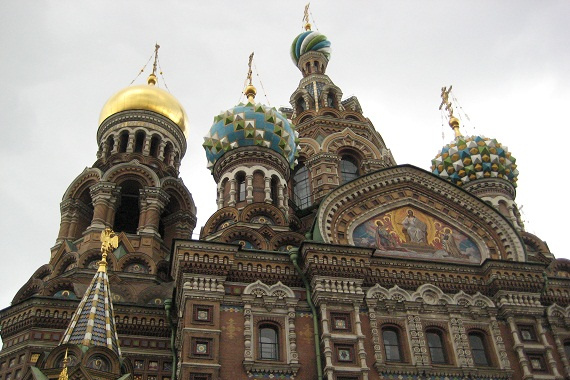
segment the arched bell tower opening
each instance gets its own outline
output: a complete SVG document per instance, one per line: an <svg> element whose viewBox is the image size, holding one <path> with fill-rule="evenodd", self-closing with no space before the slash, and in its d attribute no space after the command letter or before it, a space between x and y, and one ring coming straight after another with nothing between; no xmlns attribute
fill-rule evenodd
<svg viewBox="0 0 570 380"><path fill-rule="evenodd" d="M115 217L113 225L113 230L117 232L123 232L136 235L139 224L140 212L140 191L142 187L137 181L131 180L127 180L120 184L120 196L119 205L115 213Z"/></svg>

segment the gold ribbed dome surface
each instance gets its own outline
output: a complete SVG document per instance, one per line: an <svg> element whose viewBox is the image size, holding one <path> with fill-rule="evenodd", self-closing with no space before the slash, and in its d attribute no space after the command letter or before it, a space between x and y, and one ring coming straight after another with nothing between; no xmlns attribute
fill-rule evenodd
<svg viewBox="0 0 570 380"><path fill-rule="evenodd" d="M186 113L184 109L177 99L168 92L155 86L151 75L148 85L142 85L130 86L121 90L114 95L106 102L101 111L99 121L99 126L108 117L119 112L129 110L146 110L155 112L166 117L178 125L186 136L188 122Z"/></svg>

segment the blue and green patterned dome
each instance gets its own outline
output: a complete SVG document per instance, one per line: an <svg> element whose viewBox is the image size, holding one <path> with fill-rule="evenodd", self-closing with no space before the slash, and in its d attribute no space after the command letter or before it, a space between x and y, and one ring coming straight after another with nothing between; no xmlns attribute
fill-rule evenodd
<svg viewBox="0 0 570 380"><path fill-rule="evenodd" d="M208 160L208 167L211 171L215 163L226 152L239 147L250 146L258 146L270 148L284 157L292 168L296 165L298 154L298 134L291 123L279 112L275 108L271 108L259 103L255 104L249 102L245 104L241 103L231 109L222 112L214 118L214 122L203 144Z"/></svg>
<svg viewBox="0 0 570 380"><path fill-rule="evenodd" d="M331 43L326 36L316 31L312 31L308 30L298 35L294 40L291 46L291 57L296 65L297 64L301 56L307 52L312 51L317 51L323 53L327 59L330 59L331 47Z"/></svg>
<svg viewBox="0 0 570 380"><path fill-rule="evenodd" d="M506 146L504 146L495 139L491 139L483 136L459 136L449 144L444 146L441 151L432 161L431 169L433 173L459 186L469 182L484 178L501 178L507 180L516 188L519 173L517 169L516 160L511 154Z"/></svg>

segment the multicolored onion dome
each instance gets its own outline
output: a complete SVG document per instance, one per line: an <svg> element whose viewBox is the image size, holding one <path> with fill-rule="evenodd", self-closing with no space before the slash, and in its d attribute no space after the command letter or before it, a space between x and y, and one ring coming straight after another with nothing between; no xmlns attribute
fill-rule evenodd
<svg viewBox="0 0 570 380"><path fill-rule="evenodd" d="M481 136L470 136L472 137L459 136L451 143L443 147L441 151L432 161L431 169L433 173L459 186L468 182L484 178L502 178L509 181L515 187L517 186L516 182L519 173L517 169L516 160L511 154L506 146L504 146L496 140Z"/></svg>
<svg viewBox="0 0 570 380"><path fill-rule="evenodd" d="M271 108L259 103L255 104L249 102L245 104L241 103L231 109L222 112L214 118L214 122L203 144L208 160L208 167L211 171L215 163L226 152L239 147L250 146L259 146L269 148L286 158L291 168L296 165L298 154L298 133L285 117L274 108Z"/></svg>
<svg viewBox="0 0 570 380"><path fill-rule="evenodd" d="M317 51L323 53L327 59L330 59L331 47L330 49L331 43L326 36L316 31L312 31L308 30L298 35L294 40L291 46L291 57L296 65L297 64L301 56L307 52L312 51Z"/></svg>

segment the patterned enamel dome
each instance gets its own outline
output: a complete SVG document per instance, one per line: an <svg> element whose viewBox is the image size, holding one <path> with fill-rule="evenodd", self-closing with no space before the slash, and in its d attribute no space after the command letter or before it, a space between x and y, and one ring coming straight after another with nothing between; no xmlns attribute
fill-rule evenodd
<svg viewBox="0 0 570 380"><path fill-rule="evenodd" d="M330 59L331 47L330 49L331 43L326 36L316 31L312 31L308 30L298 35L294 40L291 46L291 57L296 65L297 64L301 56L307 52L312 51L317 51L323 53L327 59Z"/></svg>
<svg viewBox="0 0 570 380"><path fill-rule="evenodd" d="M285 117L274 108L270 108L260 103L254 104L249 101L246 105L242 103L214 117L214 122L203 144L208 160L208 167L211 171L215 163L225 152L242 146L260 146L272 149L287 159L292 169L297 162L298 152L298 134Z"/></svg>
<svg viewBox="0 0 570 380"><path fill-rule="evenodd" d="M506 146L504 146L496 140L481 136L470 136L472 137L459 136L451 143L443 147L441 151L432 161L431 169L433 173L459 186L468 182L484 178L502 178L507 180L515 187L517 186L516 182L519 173L517 169L516 160L511 154Z"/></svg>

